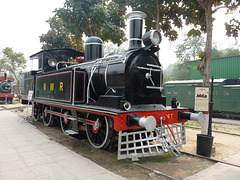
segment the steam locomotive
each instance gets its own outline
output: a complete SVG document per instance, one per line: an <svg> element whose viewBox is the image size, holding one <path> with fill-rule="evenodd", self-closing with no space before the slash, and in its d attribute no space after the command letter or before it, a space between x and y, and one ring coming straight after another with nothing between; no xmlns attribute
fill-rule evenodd
<svg viewBox="0 0 240 180"><path fill-rule="evenodd" d="M24 78L24 94L22 102L27 103L27 96L29 91L33 91L33 97L32 101L33 109L33 116L36 121L43 117L43 122L46 126L50 126L56 121L60 121L62 131L67 135L79 134L80 128L84 127L90 144L95 148L103 148L112 147L117 136L118 146L118 159L131 158L135 161L140 157L159 155L170 152L178 155L178 150L185 142L185 122L189 119L197 119L201 118L201 114L188 113L187 109L178 109L175 102L172 108L166 108L166 99L161 96L162 85L162 67L155 53L159 50L158 45L161 41L161 33L157 30L147 32L142 36L142 29L143 21L146 16L143 12L135 11L128 14L130 29L129 48L125 52L106 56L103 56L103 43L101 39L97 37L91 37L86 40L84 54L70 49L57 49L40 51L29 58L34 59L38 58L39 66L38 71L32 71L26 74ZM144 47L141 46L143 41Z"/></svg>
<svg viewBox="0 0 240 180"><path fill-rule="evenodd" d="M12 86L11 82L15 81L14 80L14 78L7 77L7 73L4 73L4 76L0 76L0 101L6 101L11 104L13 100L14 95Z"/></svg>

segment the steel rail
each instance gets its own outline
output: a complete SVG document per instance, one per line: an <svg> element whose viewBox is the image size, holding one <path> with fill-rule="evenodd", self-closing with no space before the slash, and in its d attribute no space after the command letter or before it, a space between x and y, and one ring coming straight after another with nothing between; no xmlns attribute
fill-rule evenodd
<svg viewBox="0 0 240 180"><path fill-rule="evenodd" d="M180 180L176 178L161 172L147 167L138 163L135 162L134 164L138 166L153 172L154 173L158 175L161 175L168 178L172 180Z"/></svg>
<svg viewBox="0 0 240 180"><path fill-rule="evenodd" d="M212 130L212 132L215 132L225 134L231 135L240 136L240 134L233 133L229 132L220 131L216 130ZM201 128L193 126L186 125L186 127L196 129L201 129Z"/></svg>
<svg viewBox="0 0 240 180"><path fill-rule="evenodd" d="M187 152L181 151L180 152L187 155L189 155L194 156L205 159L218 163L221 163L233 166L238 167L240 168L240 165L235 164L226 162L224 161L219 160L204 156L200 155Z"/></svg>

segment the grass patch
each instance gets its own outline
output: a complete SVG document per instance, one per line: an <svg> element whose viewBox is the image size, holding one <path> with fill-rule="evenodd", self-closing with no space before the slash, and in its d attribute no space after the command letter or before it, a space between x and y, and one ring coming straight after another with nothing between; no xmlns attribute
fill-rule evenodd
<svg viewBox="0 0 240 180"><path fill-rule="evenodd" d="M189 121L185 124L188 126L190 126L201 127L201 124L196 121Z"/></svg>
<svg viewBox="0 0 240 180"><path fill-rule="evenodd" d="M123 166L126 168L130 168L132 164L133 163L127 162L126 163L125 162Z"/></svg>
<svg viewBox="0 0 240 180"><path fill-rule="evenodd" d="M168 153L168 154L156 156L151 157L147 157L140 159L138 163L143 164L141 163L150 162L157 163L161 162L165 162L170 161L172 158L177 157L172 153Z"/></svg>

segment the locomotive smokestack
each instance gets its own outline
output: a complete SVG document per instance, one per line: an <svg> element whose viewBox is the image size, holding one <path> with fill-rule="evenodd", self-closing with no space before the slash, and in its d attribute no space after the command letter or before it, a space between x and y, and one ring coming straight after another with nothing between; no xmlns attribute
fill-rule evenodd
<svg viewBox="0 0 240 180"><path fill-rule="evenodd" d="M146 14L140 11L133 11L127 15L127 17L129 20L129 50L139 48L141 47L142 39L142 33L143 25L143 21L146 16Z"/></svg>
<svg viewBox="0 0 240 180"><path fill-rule="evenodd" d="M7 74L8 73L4 72L4 81L7 81Z"/></svg>

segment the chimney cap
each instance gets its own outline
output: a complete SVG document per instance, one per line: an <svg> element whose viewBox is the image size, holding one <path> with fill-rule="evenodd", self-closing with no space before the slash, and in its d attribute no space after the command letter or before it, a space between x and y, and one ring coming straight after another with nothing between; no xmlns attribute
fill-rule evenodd
<svg viewBox="0 0 240 180"><path fill-rule="evenodd" d="M147 16L144 12L140 11L133 11L127 14L127 18L136 17L141 17L139 18L143 17L141 18L146 18Z"/></svg>

